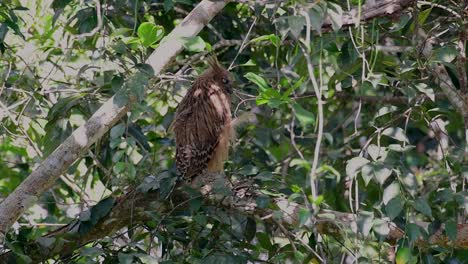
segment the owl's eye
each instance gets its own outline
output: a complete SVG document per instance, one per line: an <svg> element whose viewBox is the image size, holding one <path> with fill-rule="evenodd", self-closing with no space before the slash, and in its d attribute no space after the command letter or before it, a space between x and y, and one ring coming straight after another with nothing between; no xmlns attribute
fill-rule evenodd
<svg viewBox="0 0 468 264"><path fill-rule="evenodd" d="M229 82L229 80L225 78L222 78L222 83L224 84L228 84Z"/></svg>

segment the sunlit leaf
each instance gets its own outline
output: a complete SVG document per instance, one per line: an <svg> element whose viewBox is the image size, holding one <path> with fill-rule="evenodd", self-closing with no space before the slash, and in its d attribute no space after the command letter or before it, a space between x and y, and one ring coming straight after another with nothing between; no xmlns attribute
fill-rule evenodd
<svg viewBox="0 0 468 264"><path fill-rule="evenodd" d="M244 77L255 84L259 87L261 91L265 91L269 89L269 86L265 79L258 75L252 72L250 72L244 75Z"/></svg>
<svg viewBox="0 0 468 264"><path fill-rule="evenodd" d="M379 235L385 237L389 234L390 231L389 224L388 220L382 219L374 219L372 229Z"/></svg>
<svg viewBox="0 0 468 264"><path fill-rule="evenodd" d="M346 170L346 175L352 179L354 179L357 174L360 170L365 164L369 163L369 160L366 159L361 157L355 157L347 161Z"/></svg>
<svg viewBox="0 0 468 264"><path fill-rule="evenodd" d="M395 262L396 260L396 264L406 264L410 263L411 257L411 251L409 248L405 247L400 247L397 252Z"/></svg>
<svg viewBox="0 0 468 264"><path fill-rule="evenodd" d="M390 128L386 128L382 133L384 135L388 136L397 140L403 142L409 143L409 141L403 129L402 129L398 127L388 127Z"/></svg>
<svg viewBox="0 0 468 264"><path fill-rule="evenodd" d="M301 124L301 125L305 127L309 125L313 125L315 122L315 117L313 113L303 108L300 104L296 103L294 103L293 106L295 113L296 118L298 119Z"/></svg>
<svg viewBox="0 0 468 264"><path fill-rule="evenodd" d="M415 85L415 87L416 89L423 93L434 102L435 100L435 94L433 89L428 87L426 84L422 83L419 83Z"/></svg>
<svg viewBox="0 0 468 264"><path fill-rule="evenodd" d="M334 31L336 31L340 29L342 27L343 23L342 19L343 17L343 11L341 7L341 6L331 2L328 2L328 15L332 23L332 27Z"/></svg>
<svg viewBox="0 0 468 264"><path fill-rule="evenodd" d="M155 25L154 23L148 22L143 22L138 28L137 34L143 46L147 48L148 47L160 40L164 35L164 28L161 26Z"/></svg>
<svg viewBox="0 0 468 264"><path fill-rule="evenodd" d="M398 183L394 182L387 186L384 190L382 199L384 204L386 205L390 200L397 196L400 192L400 187Z"/></svg>
<svg viewBox="0 0 468 264"><path fill-rule="evenodd" d="M357 223L359 230L364 236L368 236L373 225L374 214L371 212L366 212L364 211L360 213L358 217Z"/></svg>

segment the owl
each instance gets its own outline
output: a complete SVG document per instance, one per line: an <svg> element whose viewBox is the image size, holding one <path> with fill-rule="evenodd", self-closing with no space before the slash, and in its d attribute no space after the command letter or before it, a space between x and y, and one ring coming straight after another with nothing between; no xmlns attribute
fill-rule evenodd
<svg viewBox="0 0 468 264"><path fill-rule="evenodd" d="M231 108L232 80L228 71L220 65L218 61L214 58L210 58L208 62L210 67L201 75L197 78L178 106L172 128L175 136L176 150L176 162L177 170L179 174L185 182L189 183L196 177L204 172L222 172L224 169L224 161L227 160L230 141L233 131L231 124Z"/></svg>

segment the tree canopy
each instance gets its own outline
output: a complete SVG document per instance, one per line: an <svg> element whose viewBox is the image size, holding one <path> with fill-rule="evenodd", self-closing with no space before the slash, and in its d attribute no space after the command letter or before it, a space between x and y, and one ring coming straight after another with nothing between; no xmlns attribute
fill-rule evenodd
<svg viewBox="0 0 468 264"><path fill-rule="evenodd" d="M354 0L343 1L267 0L236 1L154 0L5 0L0 5L0 263L384 263L462 263L468 259L467 183L468 177L468 82L467 73L468 1ZM213 56L231 72L235 82L232 107L233 118L239 120L223 177L203 182L211 191L184 184L178 179L175 167L175 147L170 128L177 106L195 78L208 67L208 57Z"/></svg>

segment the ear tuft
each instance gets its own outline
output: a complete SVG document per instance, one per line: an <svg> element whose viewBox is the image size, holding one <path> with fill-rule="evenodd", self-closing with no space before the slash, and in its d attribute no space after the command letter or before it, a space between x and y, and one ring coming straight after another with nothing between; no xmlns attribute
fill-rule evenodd
<svg viewBox="0 0 468 264"><path fill-rule="evenodd" d="M214 55L213 55L209 57L208 56L207 61L210 66L212 70L217 71L223 71L224 69L224 68L219 62L216 56Z"/></svg>

